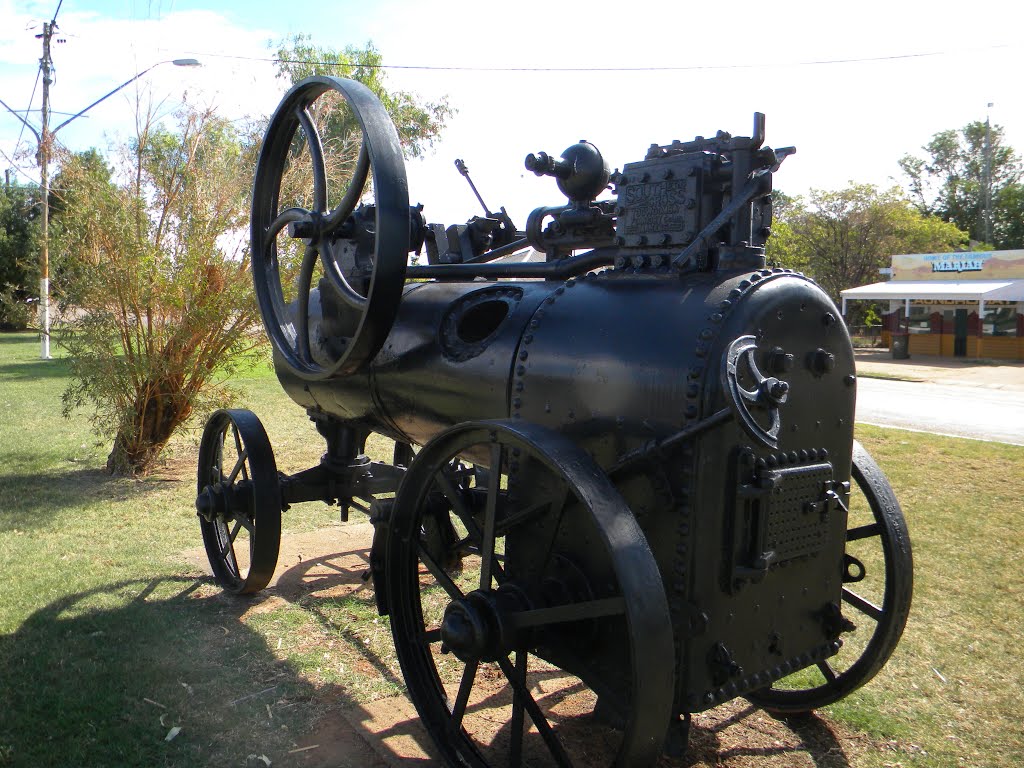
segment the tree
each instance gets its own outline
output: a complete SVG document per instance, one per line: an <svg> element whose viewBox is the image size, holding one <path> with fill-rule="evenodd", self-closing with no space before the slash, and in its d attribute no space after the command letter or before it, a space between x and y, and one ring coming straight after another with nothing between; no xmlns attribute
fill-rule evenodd
<svg viewBox="0 0 1024 768"><path fill-rule="evenodd" d="M371 90L381 102L396 128L404 155L408 158L420 157L431 147L443 129L446 120L453 112L446 100L425 103L412 93L388 88L381 55L369 42L364 49L349 46L342 50L311 45L307 36L297 35L282 42L277 53L278 78L292 85L310 76L331 76L356 80ZM355 169L363 137L357 117L339 93L327 92L309 110L322 143L329 201L338 201L344 193ZM282 207L292 206L308 209L313 205L313 170L304 133L300 131L293 140L281 186ZM279 245L282 267L287 272L298 267L302 249Z"/></svg>
<svg viewBox="0 0 1024 768"><path fill-rule="evenodd" d="M59 185L64 197L58 212L57 242L67 268L60 286L65 304L76 311L60 329L60 342L69 351L73 380L64 394L65 414L79 405L92 405L94 426L101 434L114 438L107 469L116 473L143 474L149 470L176 429L193 414L225 401L224 377L263 341L252 288L245 232L255 143L213 112L184 106L171 130L157 125L152 114L140 115L136 140L118 148L118 162L113 174L97 166L95 156L64 156Z"/></svg>
<svg viewBox="0 0 1024 768"><path fill-rule="evenodd" d="M912 198L922 213L937 216L967 232L972 240L992 243L998 248L1022 247L1020 220L1024 211L1020 186L1022 174L1021 160L1014 150L1004 144L1004 129L994 124L988 130L985 122L975 121L958 130L948 130L937 132L923 148L927 155L927 160L907 154L898 162L906 177ZM990 190L992 218L991 238L987 237L984 212L986 179ZM986 177L986 155L989 163Z"/></svg>
<svg viewBox="0 0 1024 768"><path fill-rule="evenodd" d="M789 232L785 247L775 252L793 261L782 265L807 271L835 301L839 302L841 290L879 280L879 267L887 267L893 254L951 251L963 245L968 235L955 226L936 217L922 214L897 187L883 192L872 185L862 184L835 191L812 190L807 200L792 200L784 209L780 226ZM870 308L858 302L853 308L854 322Z"/></svg>
<svg viewBox="0 0 1024 768"><path fill-rule="evenodd" d="M151 114L139 114L137 137L132 143L118 147L112 170L96 153L65 157L55 186L61 193L55 225L62 279L56 287L72 319L62 328L61 341L70 354L73 379L64 396L65 412L82 405L91 405L95 429L114 440L107 467L115 473L147 473L174 431L192 416L227 401L226 377L264 342L249 266L248 223L252 177L260 137L255 131L247 136L212 111L185 107L177 114L174 129L162 128ZM451 111L446 103L421 104L410 94L385 88L379 54L371 48L338 52L306 46L296 37L293 49L282 48L281 77L292 80L323 71L363 80L379 97L395 120L407 157L423 153L437 136ZM329 156L328 180L344 187L358 152L360 135L341 105L319 107L312 110ZM280 204L310 207L311 179L307 150L305 163L298 162L293 189L282 190ZM294 273L297 239L280 253L283 283ZM304 136L295 141L296 156L302 155Z"/></svg>
<svg viewBox="0 0 1024 768"><path fill-rule="evenodd" d="M93 148L73 155L64 153L61 157L61 166L51 180L50 211L50 240L51 296L61 311L70 309L71 292L85 280L84 269L97 263L98 255L88 250L95 240L93 233L103 225L101 210L92 208L92 200L114 192L111 169L100 152Z"/></svg>
<svg viewBox="0 0 1024 768"><path fill-rule="evenodd" d="M369 41L363 49L349 46L342 50L310 45L308 36L296 35L281 43L277 55L278 77L292 85L310 76L327 75L356 80L366 86L379 98L395 125L406 157L419 157L431 147L442 131L446 121L454 111L443 98L440 102L422 102L412 93L390 89L386 82L382 56ZM336 122L326 133L331 138L337 139L348 135L355 126L352 117Z"/></svg>
<svg viewBox="0 0 1024 768"><path fill-rule="evenodd" d="M806 273L808 268L806 249L802 249L790 222L794 219L797 211L803 211L803 201L798 197L794 198L778 190L772 190L773 222L771 228L771 234L766 243L766 260L769 265L787 268Z"/></svg>
<svg viewBox="0 0 1024 768"><path fill-rule="evenodd" d="M0 188L0 330L25 330L30 322L35 308L31 301L38 298L40 258L38 244L38 215L39 192L36 188L13 185Z"/></svg>

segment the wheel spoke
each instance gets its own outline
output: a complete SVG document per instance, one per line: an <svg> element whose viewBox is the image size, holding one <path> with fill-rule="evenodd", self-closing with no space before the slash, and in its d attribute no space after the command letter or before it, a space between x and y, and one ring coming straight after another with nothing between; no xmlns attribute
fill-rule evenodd
<svg viewBox="0 0 1024 768"><path fill-rule="evenodd" d="M510 768L520 768L522 761L524 730L524 705L522 697L518 690L514 688L513 693L512 711L510 727L510 755L509 764ZM528 652L524 650L517 650L516 656L515 672L517 676L517 682L524 687L527 673Z"/></svg>
<svg viewBox="0 0 1024 768"><path fill-rule="evenodd" d="M216 537L219 544L220 559L237 575L238 570L233 548L231 536L225 524L221 523L216 523L215 528Z"/></svg>
<svg viewBox="0 0 1024 768"><path fill-rule="evenodd" d="M488 486L485 512L483 540L481 544L481 562L480 589L485 590L490 589L492 578L494 562L496 518L500 484L503 447L500 443L496 442L491 444L490 457L490 481Z"/></svg>
<svg viewBox="0 0 1024 768"><path fill-rule="evenodd" d="M544 558L541 562L545 564L549 562L559 532L570 495L570 490L567 484L562 483L561 493L553 500L550 516L555 518L555 522L548 543Z"/></svg>
<svg viewBox="0 0 1024 768"><path fill-rule="evenodd" d="M233 552L233 543L237 529L237 524L234 532L228 532L226 539L223 536L217 537L222 539L223 543L220 549L220 556L222 560L227 561L228 555Z"/></svg>
<svg viewBox="0 0 1024 768"><path fill-rule="evenodd" d="M240 577L237 561L235 557L233 548L229 545L223 555L224 561L228 568L236 577Z"/></svg>
<svg viewBox="0 0 1024 768"><path fill-rule="evenodd" d="M361 146L359 157L348 188L344 197L338 204L324 219L324 233L332 232L343 223L351 214L359 200L365 187L370 165L369 156L366 142L364 141Z"/></svg>
<svg viewBox="0 0 1024 768"><path fill-rule="evenodd" d="M847 535L847 542L855 541L877 536L881 535L883 531L882 527L878 522L873 523L848 530Z"/></svg>
<svg viewBox="0 0 1024 768"><path fill-rule="evenodd" d="M881 621L883 614L882 609L859 595L844 587L842 591L842 599L876 621Z"/></svg>
<svg viewBox="0 0 1024 768"><path fill-rule="evenodd" d="M297 284L297 294L298 306L297 317L298 325L296 333L296 352L302 362L308 365L313 364L309 338L309 304L313 273L317 259L317 250L311 245L307 245L304 253Z"/></svg>
<svg viewBox="0 0 1024 768"><path fill-rule="evenodd" d="M247 458L247 453L243 451L240 454L232 470L225 481L230 484L234 482L240 470L242 471L244 479L249 479L245 476L245 465Z"/></svg>
<svg viewBox="0 0 1024 768"><path fill-rule="evenodd" d="M419 559L426 565L428 569L452 600L460 599L465 596L462 592L443 569L429 554L423 546L418 544Z"/></svg>
<svg viewBox="0 0 1024 768"><path fill-rule="evenodd" d="M229 541L232 545L237 537L238 532L242 526L242 518L236 519L233 527L229 534Z"/></svg>
<svg viewBox="0 0 1024 768"><path fill-rule="evenodd" d="M457 731L461 726L471 692L479 662L475 659L466 663L462 676L458 692L455 703L452 709L452 717L451 722L453 729Z"/></svg>
<svg viewBox="0 0 1024 768"><path fill-rule="evenodd" d="M439 627L431 630L424 630L421 634L419 639L421 644L428 645L441 641L441 631Z"/></svg>
<svg viewBox="0 0 1024 768"><path fill-rule="evenodd" d="M819 670L825 678L828 683L832 683L837 679L837 675L830 665L827 661L822 661L817 664Z"/></svg>
<svg viewBox="0 0 1024 768"><path fill-rule="evenodd" d="M310 212L304 208L293 207L280 212L274 219L266 229L264 248L274 241L278 235L288 224L310 219Z"/></svg>
<svg viewBox="0 0 1024 768"><path fill-rule="evenodd" d="M482 532L466 505L465 500L458 487L449 476L443 471L436 476L436 484L451 506L452 510L464 525L472 538L477 542L482 539Z"/></svg>
<svg viewBox="0 0 1024 768"><path fill-rule="evenodd" d="M504 517L496 527L496 536L502 536L512 529L527 522L551 509L555 501L550 499L533 504L526 508L513 514Z"/></svg>
<svg viewBox="0 0 1024 768"><path fill-rule="evenodd" d="M547 608L523 611L509 617L509 624L517 629L619 615L624 615L626 610L625 600L621 597L610 598L579 603L573 603Z"/></svg>
<svg viewBox="0 0 1024 768"><path fill-rule="evenodd" d="M314 210L318 212L324 212L327 205L327 191L326 172L323 149L319 134L314 123L305 106L300 105L295 108L295 114L306 137L310 156L313 174L314 202Z"/></svg>
<svg viewBox="0 0 1024 768"><path fill-rule="evenodd" d="M514 695L518 694L524 708L530 715L540 734L557 764L566 768L571 768L572 764L563 746L554 732L540 708L526 687L524 682L518 679L516 671L507 657L499 657L498 662L503 672L513 687Z"/></svg>
<svg viewBox="0 0 1024 768"><path fill-rule="evenodd" d="M330 258L329 252L322 259L325 275L330 281L341 299L350 307L361 312L367 308L368 300L352 287L334 258Z"/></svg>
<svg viewBox="0 0 1024 768"><path fill-rule="evenodd" d="M738 384L737 385L737 391L741 396L745 400L756 403L761 400L761 394L759 390L747 390Z"/></svg>
<svg viewBox="0 0 1024 768"><path fill-rule="evenodd" d="M240 469L244 480L249 480L246 464L248 453L243 447L237 426L232 423L233 436L238 458L234 467L228 478L228 483L233 483L235 480Z"/></svg>

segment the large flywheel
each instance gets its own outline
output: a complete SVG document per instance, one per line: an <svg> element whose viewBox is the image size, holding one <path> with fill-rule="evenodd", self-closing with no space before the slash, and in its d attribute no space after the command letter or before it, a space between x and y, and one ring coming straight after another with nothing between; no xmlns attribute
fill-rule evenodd
<svg viewBox="0 0 1024 768"><path fill-rule="evenodd" d="M398 493L388 542L386 586L394 641L410 696L442 757L452 766L589 765L652 765L661 752L672 712L675 674L672 628L661 577L647 541L621 496L592 458L565 437L535 425L507 421L465 423L440 434L417 455Z"/></svg>
<svg viewBox="0 0 1024 768"><path fill-rule="evenodd" d="M295 373L308 380L352 373L376 354L391 328L401 296L410 241L410 217L407 182L398 133L382 104L368 88L356 81L320 76L303 79L286 94L269 124L256 169L251 222L252 261L255 286L264 325L280 359Z"/></svg>

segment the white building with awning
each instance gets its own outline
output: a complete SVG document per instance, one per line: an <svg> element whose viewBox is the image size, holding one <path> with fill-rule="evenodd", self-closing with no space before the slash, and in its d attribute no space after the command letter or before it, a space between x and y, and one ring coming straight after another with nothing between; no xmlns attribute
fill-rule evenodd
<svg viewBox="0 0 1024 768"><path fill-rule="evenodd" d="M910 353L956 356L1024 359L1024 250L931 254L905 254L892 257L891 280L848 289L841 292L844 316L850 301L870 301L883 304L884 334L907 333Z"/></svg>

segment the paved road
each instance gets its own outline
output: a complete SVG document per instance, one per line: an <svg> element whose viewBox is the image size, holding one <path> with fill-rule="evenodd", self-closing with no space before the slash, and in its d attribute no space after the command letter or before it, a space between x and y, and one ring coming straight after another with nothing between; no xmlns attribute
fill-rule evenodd
<svg viewBox="0 0 1024 768"><path fill-rule="evenodd" d="M1017 390L885 380L859 377L856 421L866 423L1024 445L1024 392Z"/></svg>

